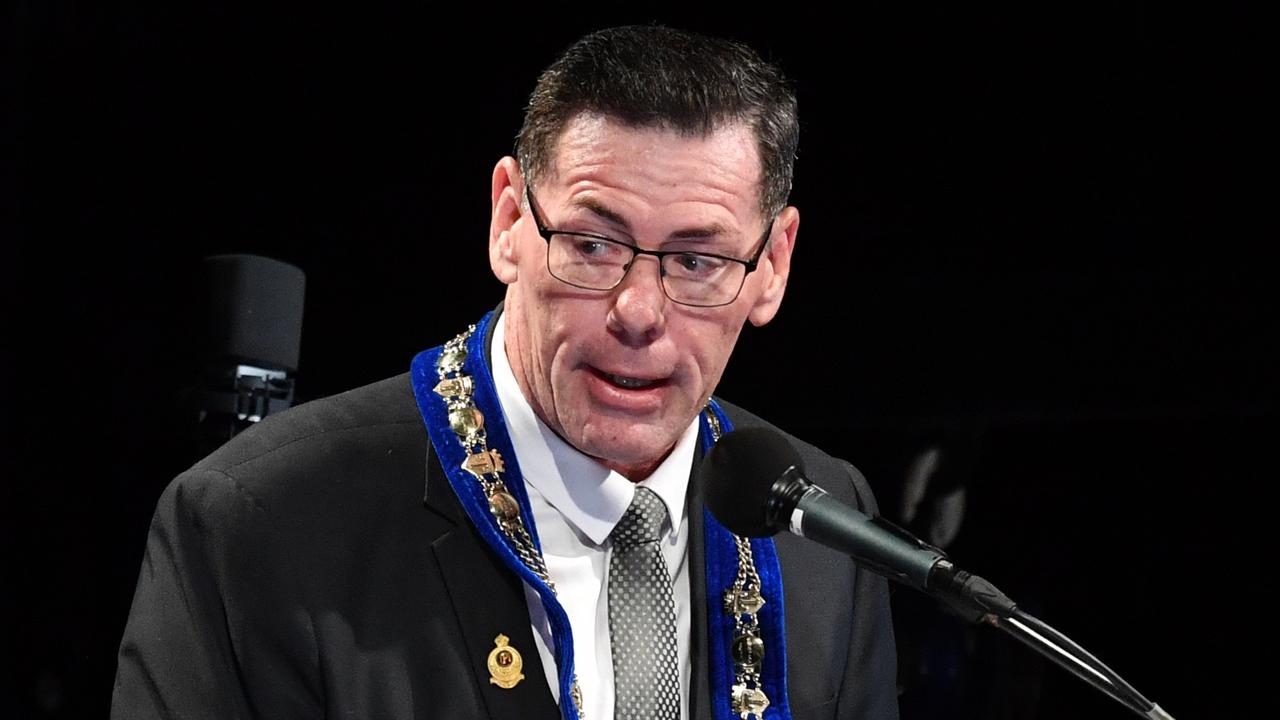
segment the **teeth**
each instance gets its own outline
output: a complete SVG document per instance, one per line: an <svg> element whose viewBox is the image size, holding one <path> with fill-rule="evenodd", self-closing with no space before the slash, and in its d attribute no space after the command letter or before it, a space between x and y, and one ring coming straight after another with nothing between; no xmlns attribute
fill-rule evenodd
<svg viewBox="0 0 1280 720"><path fill-rule="evenodd" d="M614 375L607 375L611 382L622 387L630 389L640 389L652 385L655 381L645 380Z"/></svg>

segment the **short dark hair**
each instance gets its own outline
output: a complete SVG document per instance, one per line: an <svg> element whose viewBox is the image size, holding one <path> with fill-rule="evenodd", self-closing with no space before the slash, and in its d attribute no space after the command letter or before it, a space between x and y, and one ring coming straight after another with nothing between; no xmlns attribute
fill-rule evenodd
<svg viewBox="0 0 1280 720"><path fill-rule="evenodd" d="M741 43L658 26L627 26L596 31L573 43L540 77L531 96L516 144L516 153L527 183L551 169L557 143L567 124L581 113L598 113L632 127L660 127L691 135L707 135L728 124L742 121L755 135L761 168L759 203L765 217L772 217L784 208L790 191L799 132L796 99L781 70Z"/></svg>

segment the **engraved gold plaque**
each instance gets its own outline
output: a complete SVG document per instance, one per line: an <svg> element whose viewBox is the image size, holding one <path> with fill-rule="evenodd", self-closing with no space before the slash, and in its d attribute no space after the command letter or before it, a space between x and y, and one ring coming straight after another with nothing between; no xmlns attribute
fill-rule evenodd
<svg viewBox="0 0 1280 720"><path fill-rule="evenodd" d="M748 688L742 684L736 684L732 686L731 699L731 708L734 713L738 713L741 719L745 720L751 715L762 718L764 712L770 704L769 700L763 691L758 688Z"/></svg>
<svg viewBox="0 0 1280 720"><path fill-rule="evenodd" d="M732 615L753 614L757 613L766 602L757 589L753 589L740 592L730 588L725 594L725 608L727 613Z"/></svg>
<svg viewBox="0 0 1280 720"><path fill-rule="evenodd" d="M519 652L508 644L510 639L502 633L495 638L495 647L489 654L487 660L487 666L491 676L490 682L504 689L511 689L526 677L522 674L523 660Z"/></svg>
<svg viewBox="0 0 1280 720"><path fill-rule="evenodd" d="M446 378L437 383L433 390L438 395L442 397L448 398L456 396L463 397L471 396L473 385L472 379L468 376L462 376L457 378Z"/></svg>
<svg viewBox="0 0 1280 720"><path fill-rule="evenodd" d="M468 455L460 467L479 479L483 479L483 475L503 472L505 468L501 457L497 450L485 450Z"/></svg>

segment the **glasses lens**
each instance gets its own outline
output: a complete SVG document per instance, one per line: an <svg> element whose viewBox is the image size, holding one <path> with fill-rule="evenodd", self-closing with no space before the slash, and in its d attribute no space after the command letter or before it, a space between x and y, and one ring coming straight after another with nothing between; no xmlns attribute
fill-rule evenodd
<svg viewBox="0 0 1280 720"><path fill-rule="evenodd" d="M694 253L680 253L663 257L664 284L669 297L677 302L697 306L714 306L728 304L735 299L742 285L746 269L741 263L718 257Z"/></svg>
<svg viewBox="0 0 1280 720"><path fill-rule="evenodd" d="M562 281L582 288L605 290L612 289L621 281L633 256L632 252L626 245L594 237L555 233L549 239L548 266L551 274Z"/></svg>

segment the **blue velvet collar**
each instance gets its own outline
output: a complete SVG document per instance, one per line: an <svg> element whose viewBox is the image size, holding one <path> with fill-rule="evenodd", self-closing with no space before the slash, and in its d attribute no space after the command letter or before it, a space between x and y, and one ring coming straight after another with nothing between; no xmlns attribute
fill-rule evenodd
<svg viewBox="0 0 1280 720"><path fill-rule="evenodd" d="M438 380L437 365L443 346L420 352L412 361L411 378L416 400L432 444L453 489L474 528L502 562L540 596L554 636L553 651L557 665L561 715L566 720L578 720L575 704L568 701L574 675L573 641L567 615L551 589L517 557L490 511L487 499L475 478L461 468L467 454L450 427L446 402L433 391ZM731 651L735 621L722 607L723 592L734 583L738 562L734 536L704 509L708 635L711 689L714 717L720 720L739 718L730 708L730 692L735 681ZM790 720L787 698L785 633L781 574L773 541L769 537L751 540L754 562L761 581L765 604L758 615L766 650L761 671L762 686L771 703L764 715L765 720ZM508 490L519 503L522 520L539 552L538 538L520 469L499 404L484 344L493 313L489 313L479 322L467 342L467 358L464 368L473 381L473 399L484 418L488 447L499 451L505 462L503 477ZM709 413L715 416L722 432L732 431L732 423L713 399L701 417L701 446L704 453L714 442Z"/></svg>

